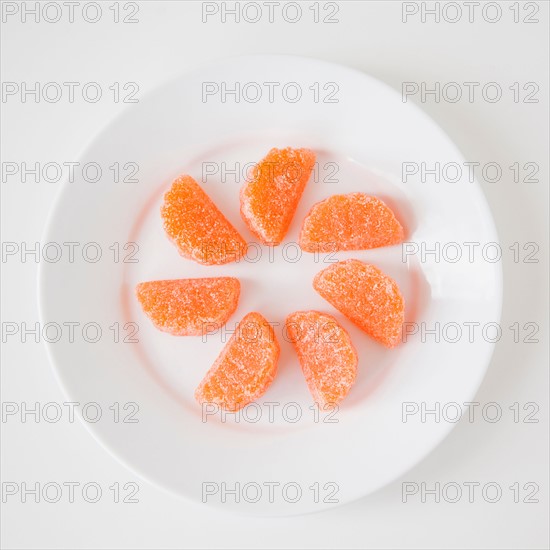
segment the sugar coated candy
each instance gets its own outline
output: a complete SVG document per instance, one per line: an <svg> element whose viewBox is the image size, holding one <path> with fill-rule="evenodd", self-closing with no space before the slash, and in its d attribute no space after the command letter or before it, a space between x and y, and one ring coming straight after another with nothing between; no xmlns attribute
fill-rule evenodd
<svg viewBox="0 0 550 550"><path fill-rule="evenodd" d="M238 279L230 277L220 277L216 278L205 278L151 281L138 284L136 288L136 294L144 312L158 329L176 336L194 336L204 334L218 329L225 324L237 307L240 293L240 284Z"/></svg>
<svg viewBox="0 0 550 550"><path fill-rule="evenodd" d="M299 240L300 245L303 250L309 252L325 252L369 249L397 244L403 241L404 235L403 228L392 211L382 200L364 193L351 193L344 195L334 195L314 205L303 222Z"/></svg>
<svg viewBox="0 0 550 550"><path fill-rule="evenodd" d="M161 213L165 230L170 239L176 244L182 256L206 265L223 264L238 260L246 253L246 242L192 177L185 175L176 179L173 183L170 190L165 194Z"/></svg>
<svg viewBox="0 0 550 550"><path fill-rule="evenodd" d="M195 397L200 404L213 403L225 411L235 412L262 396L272 382L276 374L280 348L272 328L261 314L252 312L245 316L237 326L233 334L195 392Z"/></svg>
<svg viewBox="0 0 550 550"><path fill-rule="evenodd" d="M396 282L373 265L367 264L355 259L351 259L333 264L317 274L314 279L313 286L318 293L359 327L373 338L389 348L395 347L401 341L402 327L404 320L404 300Z"/></svg>
<svg viewBox="0 0 550 550"><path fill-rule="evenodd" d="M288 230L307 182L315 163L315 153L308 149L295 149L288 147L284 149L273 148L252 170L251 178L243 186L240 193L241 215L253 234L263 243L275 245L280 243L284 238Z"/></svg>
<svg viewBox="0 0 550 550"><path fill-rule="evenodd" d="M306 382L315 402L323 409L331 408L338 404L348 393L355 381L358 359L350 338L345 329L330 315L316 311L298 311L288 316L286 320L286 327L287 333L296 350Z"/></svg>

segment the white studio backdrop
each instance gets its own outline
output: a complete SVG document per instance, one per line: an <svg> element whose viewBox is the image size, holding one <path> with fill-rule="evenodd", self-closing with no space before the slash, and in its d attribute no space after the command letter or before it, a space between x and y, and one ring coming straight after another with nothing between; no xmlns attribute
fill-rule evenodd
<svg viewBox="0 0 550 550"><path fill-rule="evenodd" d="M71 13L63 3L3 2L1 31L2 125L1 135L2 291L2 477L1 546L6 549L79 548L548 548L548 523L548 2L480 2L480 6L442 2L299 2L299 7L263 2L104 2L91 7L79 2ZM462 419L444 442L420 464L391 485L357 502L318 514L277 519L241 517L189 504L141 480L105 451L78 420L72 422L66 413L57 423L20 415L20 409L66 401L46 356L44 343L23 332L38 321L36 279L39 265L32 254L21 255L22 246L33 247L41 238L55 197L65 178L24 176L24 168L75 162L89 141L117 114L133 106L124 100L138 98L160 84L202 64L224 56L252 53L286 53L328 60L359 69L389 84L423 109L444 129L470 163L476 163L476 174L492 210L503 251L504 291L503 334L476 399L479 411L492 402L502 410L502 418L492 422L482 414ZM24 488L71 482L98 484L103 496L95 503L87 502L76 488L74 502L65 495L56 504L22 495ZM64 95L57 101L22 93L22 85L60 83ZM456 502L420 493L449 484L461 486L464 495ZM81 94L87 82L102 90L102 100L90 103ZM481 491L490 482L502 488L502 497L495 503ZM417 484L419 492L403 501L403 483ZM121 502L135 486L137 502ZM72 102L66 83L76 83ZM480 487L470 500L467 486ZM494 89L501 89L503 96L495 100ZM441 94L429 94L438 83ZM497 181L493 170L503 171Z"/></svg>

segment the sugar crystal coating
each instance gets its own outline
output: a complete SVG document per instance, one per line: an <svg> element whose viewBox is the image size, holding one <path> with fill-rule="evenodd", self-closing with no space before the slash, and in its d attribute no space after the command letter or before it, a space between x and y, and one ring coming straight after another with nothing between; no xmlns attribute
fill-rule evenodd
<svg viewBox="0 0 550 550"><path fill-rule="evenodd" d="M404 300L395 281L385 274L378 268L355 259L351 259L333 264L316 275L313 284L316 291L342 313L373 338L389 348L395 347L400 342L404 317Z"/></svg>
<svg viewBox="0 0 550 550"><path fill-rule="evenodd" d="M176 179L164 197L164 201L161 211L165 230L170 239L176 244L182 256L206 265L223 264L238 260L246 253L246 242L192 177L185 175Z"/></svg>
<svg viewBox="0 0 550 550"><path fill-rule="evenodd" d="M301 248L308 252L326 252L350 250L362 250L397 244L403 241L404 235L403 228L392 211L384 202L377 198L363 193L352 193L345 195L334 195L314 205L304 220L301 231L299 241Z"/></svg>
<svg viewBox="0 0 550 550"><path fill-rule="evenodd" d="M237 326L235 331L195 392L195 397L200 404L212 403L224 410L235 412L257 399L264 394L273 380L276 374L280 349L273 330L264 317L256 312L251 312L245 316Z"/></svg>
<svg viewBox="0 0 550 550"><path fill-rule="evenodd" d="M243 185L240 196L241 206L241 215L253 234L265 244L279 244L284 238L288 230L305 187L315 163L315 153L308 149L295 149L288 147L284 149L273 148L253 169L250 180Z"/></svg>
<svg viewBox="0 0 550 550"><path fill-rule="evenodd" d="M338 404L348 393L355 381L358 360L356 351L346 330L330 315L314 311L299 311L289 315L286 320L286 330L295 348L309 389L315 401L321 408L326 409Z"/></svg>
<svg viewBox="0 0 550 550"><path fill-rule="evenodd" d="M218 278L206 278L152 281L140 283L136 288L136 294L144 312L158 329L176 336L195 336L208 333L218 329L225 324L237 307L240 293L240 280L230 277L220 277Z"/></svg>

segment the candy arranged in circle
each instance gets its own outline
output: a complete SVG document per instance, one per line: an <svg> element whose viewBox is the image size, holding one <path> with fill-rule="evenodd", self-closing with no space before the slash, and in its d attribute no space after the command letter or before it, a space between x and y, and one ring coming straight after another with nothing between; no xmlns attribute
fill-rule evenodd
<svg viewBox="0 0 550 550"><path fill-rule="evenodd" d="M299 311L288 316L286 320L286 331L296 350L306 382L315 402L323 409L328 409L336 405L347 395L355 380L358 360L357 354L346 330L330 315L316 311Z"/></svg>
<svg viewBox="0 0 550 550"><path fill-rule="evenodd" d="M304 220L300 234L299 243L303 250L309 252L329 252L351 250L361 250L393 245L402 242L404 235L403 228L392 211L382 200L364 193L352 193L344 195L334 195L314 205Z"/></svg>
<svg viewBox="0 0 550 550"><path fill-rule="evenodd" d="M314 279L313 286L318 293L359 327L373 338L389 348L395 347L401 341L402 327L404 320L404 300L396 282L378 268L355 259L351 259L333 264L317 274Z"/></svg>
<svg viewBox="0 0 550 550"><path fill-rule="evenodd" d="M243 185L240 195L241 209L241 215L253 234L264 244L279 244L284 239L294 215L300 199L315 163L315 153L308 149L295 149L288 147L284 149L271 149L265 158L253 167L250 180Z"/></svg>
<svg viewBox="0 0 550 550"><path fill-rule="evenodd" d="M220 277L216 278L205 278L151 281L138 284L136 288L136 294L143 310L157 328L176 336L195 336L214 331L224 325L235 310L239 301L240 289L240 283L238 279L231 277Z"/></svg>
<svg viewBox="0 0 550 550"><path fill-rule="evenodd" d="M212 404L226 411L235 412L257 399L264 394L275 377L280 350L279 345L272 328L264 317L256 312L251 312L245 316L237 326L235 331L195 392L195 397L200 404Z"/></svg>
<svg viewBox="0 0 550 550"><path fill-rule="evenodd" d="M244 317L195 392L195 398L201 404L210 404L234 413L263 395L275 377L280 350L273 329L260 313L252 312ZM396 283L375 266L356 260L347 260L332 265L316 275L313 284L318 293L374 339L391 348L399 344L404 318L404 301ZM272 150L253 168L251 177L240 190L241 215L251 231L266 245L280 244L288 230L316 159L313 150L288 148ZM176 335L199 335L218 330L236 310L240 293L240 281L231 277L153 281L138 284L136 293L143 310L158 329ZM404 239L404 230L392 211L381 199L362 193L351 193L346 195L334 195L314 205L303 222L300 237L300 246L305 251L314 252L368 249L396 244ZM182 256L205 265L223 264L238 260L246 253L247 243L192 177L185 175L176 179L165 196L161 212L166 233L177 246ZM315 402L322 408L332 408L344 399L355 382L358 358L348 333L332 316L316 311L299 311L287 316L285 328L295 348L309 389Z"/></svg>
<svg viewBox="0 0 550 550"><path fill-rule="evenodd" d="M177 246L182 256L206 265L223 264L235 261L242 257L246 252L246 242L192 177L185 175L176 179L164 197L164 203L161 210L165 231L169 237Z"/></svg>

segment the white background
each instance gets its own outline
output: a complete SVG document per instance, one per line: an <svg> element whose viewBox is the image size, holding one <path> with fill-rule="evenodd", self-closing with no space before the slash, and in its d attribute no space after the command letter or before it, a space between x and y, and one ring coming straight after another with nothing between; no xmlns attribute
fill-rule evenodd
<svg viewBox="0 0 550 550"><path fill-rule="evenodd" d="M501 21L488 23L478 6L470 23L465 6L459 22L422 22L419 13L402 23L402 2L340 2L337 24L315 23L309 2L302 2L303 15L297 23L287 23L275 7L275 22L270 24L266 7L259 23L222 21L219 14L202 23L201 2L140 2L136 24L113 23L112 2L102 2L103 16L95 25L82 20L80 7L75 7L75 22L70 24L66 10L58 23L22 21L20 12L2 23L2 80L17 82L100 82L105 91L114 82L137 82L141 94L201 63L222 56L246 53L292 53L334 61L363 70L401 91L402 82L481 82L498 82L504 90L502 100L490 104L478 92L473 102L414 98L452 137L468 161L497 162L504 168L500 182L480 181L490 203L504 251L513 243L537 242L539 264L515 263L510 250L503 257L505 291L502 327L530 322L539 324L538 343L514 343L510 330L505 330L477 398L480 403L497 402L503 409L503 418L495 423L462 419L451 434L427 459L390 486L355 503L320 514L279 519L256 519L234 516L191 505L140 480L102 449L79 422L37 423L29 416L24 424L16 417L2 418L2 482L98 482L105 494L97 504L83 502L35 503L14 495L2 504L2 548L548 548L548 296L547 292L548 208L548 3L537 2L539 23L515 23L510 1L501 3ZM113 102L111 94L98 103L22 101L19 95L2 102L2 162L74 162L88 142L117 113L132 106ZM42 344L10 337L2 347L2 402L65 402ZM19 175L2 182L2 241L39 242L60 183L22 183ZM2 320L33 324L38 320L36 289L37 263L12 257L2 264ZM457 503L422 501L418 495L402 503L401 486L404 481L422 483L496 482L504 489L500 502L486 503L478 491L472 504L465 496ZM140 485L137 504L113 503L109 485L133 481ZM508 165L538 162L540 183L515 183ZM514 83L537 82L539 103L514 103L509 87ZM515 503L509 485L533 482L539 485L538 503ZM537 403L539 423L515 423L509 405ZM532 11L519 7L521 20Z"/></svg>

